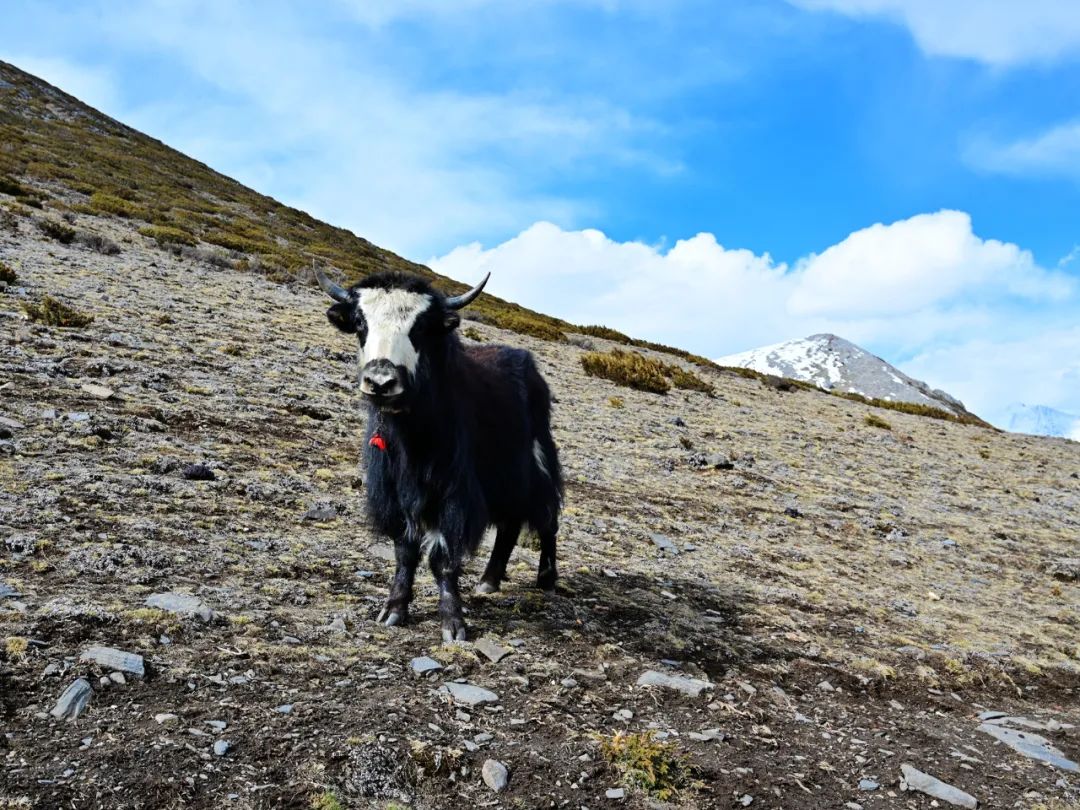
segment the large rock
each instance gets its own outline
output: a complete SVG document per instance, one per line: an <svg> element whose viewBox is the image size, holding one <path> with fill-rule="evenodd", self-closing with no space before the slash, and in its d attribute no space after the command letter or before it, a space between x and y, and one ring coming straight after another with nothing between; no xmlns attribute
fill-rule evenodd
<svg viewBox="0 0 1080 810"><path fill-rule="evenodd" d="M703 691L712 689L713 685L707 681L692 678L685 676L675 676L661 672L650 670L643 673L637 680L637 685L642 686L666 688L681 692L693 697L698 697Z"/></svg>
<svg viewBox="0 0 1080 810"><path fill-rule="evenodd" d="M991 722L985 722L978 727L979 730L996 738L1024 756L1047 763L1065 771L1080 773L1080 765L1064 756L1063 752L1056 748L1045 738L1031 731L1019 731Z"/></svg>
<svg viewBox="0 0 1080 810"><path fill-rule="evenodd" d="M152 593L145 601L146 606L185 616L196 617L205 622L211 622L214 617L214 612L200 599L194 595L174 592Z"/></svg>
<svg viewBox="0 0 1080 810"><path fill-rule="evenodd" d="M442 689L450 695L457 704L468 706L480 705L486 703L495 703L499 701L499 696L493 691L468 683L446 682Z"/></svg>
<svg viewBox="0 0 1080 810"><path fill-rule="evenodd" d="M78 678L61 695L50 714L59 719L75 720L84 710L93 694L90 684L86 679Z"/></svg>
<svg viewBox="0 0 1080 810"><path fill-rule="evenodd" d="M85 663L94 663L106 670L122 672L141 678L145 676L144 662L141 655L125 652L114 648L100 647L91 647L82 653L79 660Z"/></svg>
<svg viewBox="0 0 1080 810"><path fill-rule="evenodd" d="M508 782L508 768L502 763L493 759L487 759L482 766L482 778L486 785L494 791L498 793L506 789Z"/></svg>
<svg viewBox="0 0 1080 810"><path fill-rule="evenodd" d="M971 795L961 790L915 768L908 764L902 764L901 769L903 776L903 782L908 790L915 790L949 803L955 806L974 809L978 807L978 801Z"/></svg>

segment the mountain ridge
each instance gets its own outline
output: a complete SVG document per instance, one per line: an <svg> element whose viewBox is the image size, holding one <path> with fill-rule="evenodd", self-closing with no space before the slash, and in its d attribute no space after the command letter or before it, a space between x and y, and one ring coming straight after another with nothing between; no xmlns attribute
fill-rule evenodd
<svg viewBox="0 0 1080 810"><path fill-rule="evenodd" d="M853 394L867 398L939 408L959 417L974 417L959 399L922 381L911 377L876 355L846 339L830 333L819 333L804 338L785 341L718 358L714 361L723 366L740 367L814 384L828 391Z"/></svg>

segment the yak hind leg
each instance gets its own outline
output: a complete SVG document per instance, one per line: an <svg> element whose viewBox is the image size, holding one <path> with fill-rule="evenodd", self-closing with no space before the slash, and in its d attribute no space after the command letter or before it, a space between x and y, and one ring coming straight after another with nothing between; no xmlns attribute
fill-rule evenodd
<svg viewBox="0 0 1080 810"><path fill-rule="evenodd" d="M517 542L521 527L521 523L503 523L498 525L492 552L487 565L479 583L475 586L475 592L479 594L486 594L498 591L505 576L507 566L512 552Z"/></svg>
<svg viewBox="0 0 1080 810"><path fill-rule="evenodd" d="M412 599L415 573L421 554L420 545L413 536L406 535L395 541L396 570L389 591L387 600L375 621L390 626L406 624L408 617L409 605Z"/></svg>

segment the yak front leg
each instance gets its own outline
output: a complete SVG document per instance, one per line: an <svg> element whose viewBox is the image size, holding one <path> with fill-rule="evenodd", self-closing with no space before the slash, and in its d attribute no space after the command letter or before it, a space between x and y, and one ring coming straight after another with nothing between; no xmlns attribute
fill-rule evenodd
<svg viewBox="0 0 1080 810"><path fill-rule="evenodd" d="M408 532L395 541L396 570L390 588L387 600L376 621L389 626L402 625L407 621L409 606L413 593L413 585L416 568L419 562L421 551L419 543L411 532Z"/></svg>
<svg viewBox="0 0 1080 810"><path fill-rule="evenodd" d="M461 570L461 561L454 558L447 546L446 541L442 541L434 544L429 554L429 563L439 590L439 608L443 641L467 640L467 630L464 618L459 586L459 581Z"/></svg>

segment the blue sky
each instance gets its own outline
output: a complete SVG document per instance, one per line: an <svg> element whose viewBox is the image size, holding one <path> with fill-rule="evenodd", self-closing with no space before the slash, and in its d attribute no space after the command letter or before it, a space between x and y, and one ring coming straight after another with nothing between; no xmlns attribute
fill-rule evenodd
<svg viewBox="0 0 1080 810"><path fill-rule="evenodd" d="M132 3L122 14L109 2L5 3L0 56L255 188L466 281L493 269L492 291L572 320L604 323L714 357L823 330L841 333L999 420L1013 399L1080 412L1080 83L1080 4L1064 0L783 0L737 3L643 0L342 0L320 3Z"/></svg>

